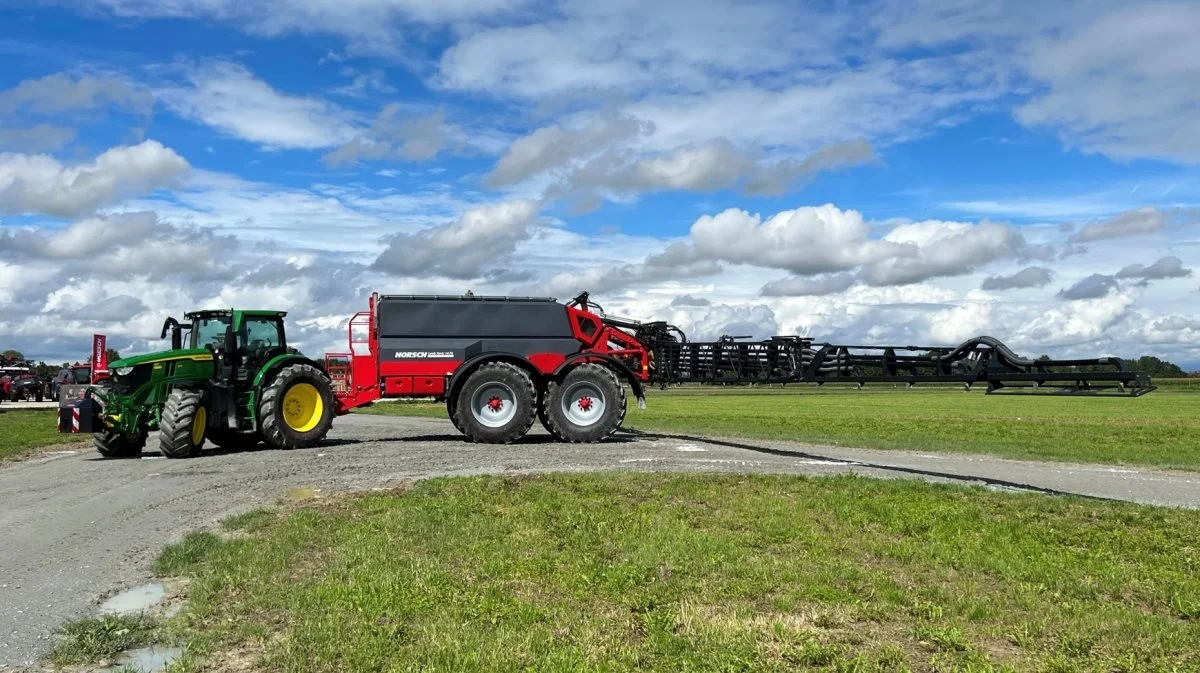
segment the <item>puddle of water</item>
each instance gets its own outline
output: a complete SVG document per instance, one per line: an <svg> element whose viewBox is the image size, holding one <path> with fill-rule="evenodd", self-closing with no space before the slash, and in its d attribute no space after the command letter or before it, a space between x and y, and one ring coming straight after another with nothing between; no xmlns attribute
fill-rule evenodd
<svg viewBox="0 0 1200 673"><path fill-rule="evenodd" d="M172 661L182 655L182 648L176 647L151 646L127 651L121 654L116 661L116 670L127 667L142 673L155 673L162 670Z"/></svg>
<svg viewBox="0 0 1200 673"><path fill-rule="evenodd" d="M104 602L100 607L101 613L114 614L134 614L145 610L155 605L162 600L165 595L165 589L162 583L151 583L126 590L115 595Z"/></svg>

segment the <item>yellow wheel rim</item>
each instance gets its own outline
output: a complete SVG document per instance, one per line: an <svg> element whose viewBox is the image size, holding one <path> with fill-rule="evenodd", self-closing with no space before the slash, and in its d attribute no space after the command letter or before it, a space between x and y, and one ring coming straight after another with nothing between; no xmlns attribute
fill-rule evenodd
<svg viewBox="0 0 1200 673"><path fill-rule="evenodd" d="M194 416L191 431L192 444L196 445L200 444L204 437L206 426L206 409L202 407L198 407Z"/></svg>
<svg viewBox="0 0 1200 673"><path fill-rule="evenodd" d="M308 432L318 425L323 415L324 402L317 389L309 383L298 383L287 389L282 402L282 407L284 420L290 429L297 432Z"/></svg>

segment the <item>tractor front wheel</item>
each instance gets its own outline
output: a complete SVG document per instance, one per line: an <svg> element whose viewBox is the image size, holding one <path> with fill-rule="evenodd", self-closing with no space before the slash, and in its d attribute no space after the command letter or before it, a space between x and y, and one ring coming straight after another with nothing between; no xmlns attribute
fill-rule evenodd
<svg viewBox="0 0 1200 673"><path fill-rule="evenodd" d="M602 365L589 363L578 366L568 372L561 382L553 381L548 386L545 406L546 426L555 437L568 442L590 443L605 440L617 431L623 421L626 411L626 400L623 387L613 372Z"/></svg>
<svg viewBox="0 0 1200 673"><path fill-rule="evenodd" d="M159 443L162 454L168 458L187 458L199 454L205 442L207 431L207 409L202 391L178 388L172 390L161 412L159 427Z"/></svg>
<svg viewBox="0 0 1200 673"><path fill-rule="evenodd" d="M103 431L93 434L93 443L98 452L106 458L130 458L139 457L145 445L146 437L140 433L129 435L114 431Z"/></svg>
<svg viewBox="0 0 1200 673"><path fill-rule="evenodd" d="M260 432L265 443L272 448L281 449L308 448L323 440L332 425L335 403L330 380L317 368L307 364L295 364L282 368L264 389L259 407Z"/></svg>

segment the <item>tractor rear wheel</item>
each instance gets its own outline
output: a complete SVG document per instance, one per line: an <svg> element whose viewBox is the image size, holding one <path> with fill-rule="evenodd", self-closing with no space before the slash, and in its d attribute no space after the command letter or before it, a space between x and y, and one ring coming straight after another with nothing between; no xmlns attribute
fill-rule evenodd
<svg viewBox="0 0 1200 673"><path fill-rule="evenodd" d="M263 390L258 410L261 436L268 446L278 449L290 449L311 447L325 438L332 424L335 404L331 381L316 367L306 364L293 364L280 370Z"/></svg>
<svg viewBox="0 0 1200 673"><path fill-rule="evenodd" d="M561 382L551 381L548 387L545 408L546 422L553 435L561 440L576 443L598 442L608 438L618 430L626 414L626 401L624 389L614 373L603 365L589 363L580 365L568 372Z"/></svg>
<svg viewBox="0 0 1200 673"><path fill-rule="evenodd" d="M146 437L140 433L131 436L126 434L114 431L101 431L93 434L93 443L98 452L106 458L128 458L139 457L145 445Z"/></svg>
<svg viewBox="0 0 1200 673"><path fill-rule="evenodd" d="M192 457L200 453L206 439L208 411L205 404L203 392L199 390L178 388L172 390L161 412L159 427L159 443L161 451L166 458L181 458Z"/></svg>
<svg viewBox="0 0 1200 673"><path fill-rule="evenodd" d="M500 362L493 362L481 366L470 375L458 391L455 405L457 424L461 426L461 432L470 440L477 443L506 444L514 442L524 436L533 424L536 414L536 391L529 375L523 370L511 364Z"/></svg>

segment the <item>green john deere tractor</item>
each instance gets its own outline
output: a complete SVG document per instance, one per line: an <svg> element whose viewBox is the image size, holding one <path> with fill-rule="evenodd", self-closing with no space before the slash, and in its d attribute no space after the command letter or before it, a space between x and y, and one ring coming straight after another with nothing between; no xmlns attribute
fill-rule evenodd
<svg viewBox="0 0 1200 673"><path fill-rule="evenodd" d="M297 448L311 446L326 437L336 411L331 382L323 367L286 344L283 312L254 310L203 310L185 314L186 325L168 317L163 326L162 339L171 336L171 350L120 359L109 364L110 379L89 388L84 397L94 400L90 426L96 448L105 457L136 457L140 454L150 431L157 430L162 454L170 458L194 457L208 440L220 447L252 446L260 441L273 448ZM181 331L190 330L186 349Z"/></svg>

